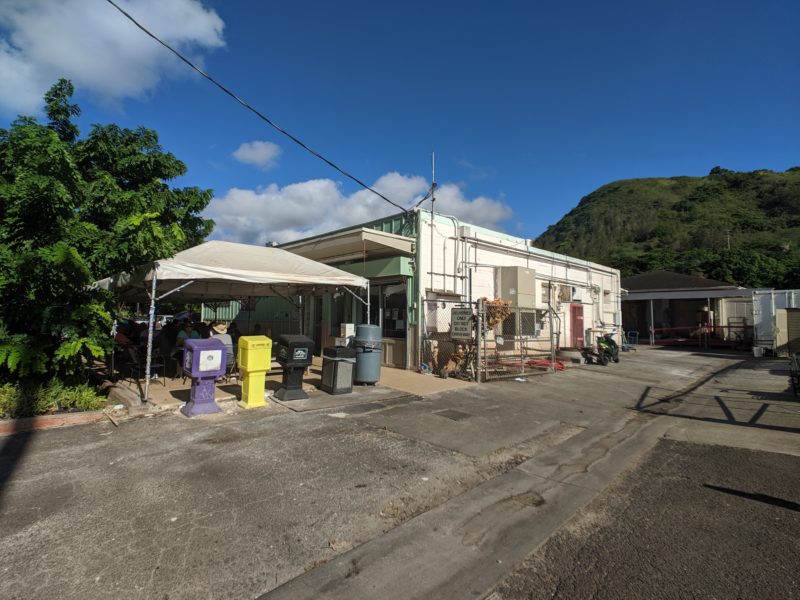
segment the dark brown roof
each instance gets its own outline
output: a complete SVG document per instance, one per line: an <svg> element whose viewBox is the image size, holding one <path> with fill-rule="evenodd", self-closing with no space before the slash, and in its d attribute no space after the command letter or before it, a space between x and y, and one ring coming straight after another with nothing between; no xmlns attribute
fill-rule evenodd
<svg viewBox="0 0 800 600"><path fill-rule="evenodd" d="M738 289L736 285L726 282L667 271L652 271L621 279L621 287L629 291L677 290L714 288L719 289Z"/></svg>

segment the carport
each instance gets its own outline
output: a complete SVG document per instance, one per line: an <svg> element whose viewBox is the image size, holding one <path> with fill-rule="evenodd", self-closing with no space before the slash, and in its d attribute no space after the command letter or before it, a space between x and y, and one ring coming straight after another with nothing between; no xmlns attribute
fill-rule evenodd
<svg viewBox="0 0 800 600"><path fill-rule="evenodd" d="M145 384L141 399L144 403L149 396L155 311L156 303L167 297L178 302L216 302L249 297L264 297L275 296L290 300L298 296L311 296L345 290L365 304L369 315L369 283L367 279L281 249L220 241L209 241L179 253L171 258L157 260L131 273L123 273L95 282L95 287L113 291L121 300L129 302L149 302L149 310ZM356 292L366 288L365 299Z"/></svg>

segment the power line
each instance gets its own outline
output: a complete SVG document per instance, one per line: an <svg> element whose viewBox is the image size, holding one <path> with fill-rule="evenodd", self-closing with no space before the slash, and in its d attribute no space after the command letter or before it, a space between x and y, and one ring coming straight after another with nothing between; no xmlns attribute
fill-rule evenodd
<svg viewBox="0 0 800 600"><path fill-rule="evenodd" d="M275 123L233 92L198 67L183 55L150 31L112 0L105 0L114 7L142 31L170 51L190 67L240 104L252 112L276 130L284 135L308 152L318 158L343 175L390 204L400 209L407 215L407 209L383 195L308 146L296 137Z"/></svg>
<svg viewBox="0 0 800 600"><path fill-rule="evenodd" d="M435 189L436 185L434 182L423 198L416 203L413 208L415 209L417 208L430 197L434 191L434 187Z"/></svg>

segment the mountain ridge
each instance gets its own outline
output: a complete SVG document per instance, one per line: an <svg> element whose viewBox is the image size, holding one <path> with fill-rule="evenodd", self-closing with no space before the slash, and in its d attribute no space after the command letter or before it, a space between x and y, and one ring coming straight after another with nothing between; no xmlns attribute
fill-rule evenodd
<svg viewBox="0 0 800 600"><path fill-rule="evenodd" d="M537 247L620 268L623 277L654 270L666 270L724 281L748 287L800 287L800 166L781 172L762 169L748 172L740 172L714 167L707 176L685 176L618 180L602 186L580 200L579 204L535 240Z"/></svg>

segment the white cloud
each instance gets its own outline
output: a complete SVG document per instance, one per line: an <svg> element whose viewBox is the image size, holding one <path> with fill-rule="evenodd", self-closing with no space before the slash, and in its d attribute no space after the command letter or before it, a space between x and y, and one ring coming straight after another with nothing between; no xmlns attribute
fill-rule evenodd
<svg viewBox="0 0 800 600"><path fill-rule="evenodd" d="M155 88L164 76L189 74L188 69L175 57L140 30L112 6L103 0L1 0L0 10L0 111L7 113L31 113L39 110L44 92L60 77L71 79L77 88L93 93L106 102L116 102L129 97L142 97ZM222 20L215 11L206 8L196 0L120 0L120 6L166 42L201 62L203 51L224 46Z"/></svg>
<svg viewBox="0 0 800 600"><path fill-rule="evenodd" d="M268 170L272 168L277 164L277 160L282 151L278 145L268 141L254 141L241 144L237 150L232 153L233 157L242 163L254 165L264 170Z"/></svg>
<svg viewBox="0 0 800 600"><path fill-rule="evenodd" d="M267 241L286 242L323 233L397 213L399 210L365 189L349 195L343 194L339 185L331 179L318 179L291 184L281 188L274 184L256 190L232 188L223 196L213 199L205 212L206 217L214 219L216 223L212 238L262 245ZM461 188L453 184L444 184L437 188L436 210L491 228L499 228L501 223L512 216L512 209L503 202L482 196L470 199L465 196ZM407 176L392 172L380 177L372 187L397 203L409 208L422 198L430 184L421 176ZM428 201L423 207L430 207Z"/></svg>
<svg viewBox="0 0 800 600"><path fill-rule="evenodd" d="M435 211L453 215L466 222L491 228L498 228L500 223L510 218L514 212L509 206L501 201L484 196L468 199L464 195L462 189L454 184L445 184L437 187Z"/></svg>

